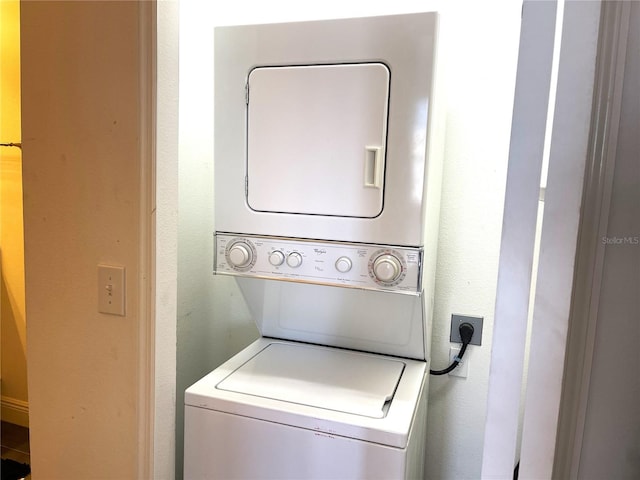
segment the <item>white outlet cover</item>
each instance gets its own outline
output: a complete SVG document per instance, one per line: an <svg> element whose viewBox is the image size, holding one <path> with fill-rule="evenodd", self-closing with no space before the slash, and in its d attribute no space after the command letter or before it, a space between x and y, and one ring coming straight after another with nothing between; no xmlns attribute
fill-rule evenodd
<svg viewBox="0 0 640 480"><path fill-rule="evenodd" d="M469 360L469 356L470 352L468 347L464 357L464 358L456 368L447 375L452 376L456 376L464 378L468 377ZM455 357L459 354L461 348L455 347L450 347L449 358L450 364L454 362Z"/></svg>

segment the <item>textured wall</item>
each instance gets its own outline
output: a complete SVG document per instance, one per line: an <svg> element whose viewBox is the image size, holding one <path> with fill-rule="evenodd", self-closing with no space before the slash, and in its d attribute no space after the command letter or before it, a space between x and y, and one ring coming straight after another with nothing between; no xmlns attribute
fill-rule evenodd
<svg viewBox="0 0 640 480"><path fill-rule="evenodd" d="M25 246L27 310L29 314L28 350L32 469L34 478L136 478L138 463L139 324L140 226L141 114L140 81L140 9L136 2L25 2L21 4ZM126 266L126 317L97 313L97 279L96 266L100 263Z"/></svg>

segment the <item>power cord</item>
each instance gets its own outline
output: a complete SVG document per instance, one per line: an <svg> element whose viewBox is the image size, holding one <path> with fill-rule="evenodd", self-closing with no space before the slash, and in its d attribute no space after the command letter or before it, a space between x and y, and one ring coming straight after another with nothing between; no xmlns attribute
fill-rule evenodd
<svg viewBox="0 0 640 480"><path fill-rule="evenodd" d="M473 337L474 332L474 328L472 324L465 322L459 325L459 329L460 337L462 341L462 346L459 353L455 358L452 364L446 368L442 370L430 370L430 375L444 375L449 373L457 367L461 361L466 351L467 347L471 341Z"/></svg>

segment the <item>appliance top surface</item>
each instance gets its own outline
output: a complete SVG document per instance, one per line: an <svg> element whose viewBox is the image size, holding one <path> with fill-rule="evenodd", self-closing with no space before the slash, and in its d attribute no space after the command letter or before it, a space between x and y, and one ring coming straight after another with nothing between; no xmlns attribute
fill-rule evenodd
<svg viewBox="0 0 640 480"><path fill-rule="evenodd" d="M375 418L383 418L385 414L385 405L392 398L403 371L405 365L402 361L345 350L318 348L310 345L273 343L269 345L217 385L218 389L278 400Z"/></svg>
<svg viewBox="0 0 640 480"><path fill-rule="evenodd" d="M407 444L415 411L423 390L427 365L425 362L267 338L262 337L186 390L184 405L243 416L396 447L404 448Z"/></svg>

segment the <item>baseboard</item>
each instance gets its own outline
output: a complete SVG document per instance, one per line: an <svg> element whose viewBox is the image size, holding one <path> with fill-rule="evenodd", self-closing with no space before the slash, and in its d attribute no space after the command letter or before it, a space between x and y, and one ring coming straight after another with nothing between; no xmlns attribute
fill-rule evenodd
<svg viewBox="0 0 640 480"><path fill-rule="evenodd" d="M4 421L29 428L29 406L27 401L16 399L10 397L2 396L0 402L1 407L0 418Z"/></svg>

